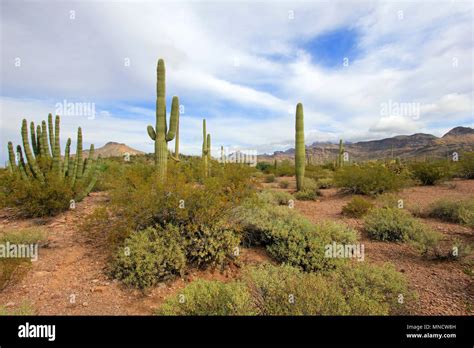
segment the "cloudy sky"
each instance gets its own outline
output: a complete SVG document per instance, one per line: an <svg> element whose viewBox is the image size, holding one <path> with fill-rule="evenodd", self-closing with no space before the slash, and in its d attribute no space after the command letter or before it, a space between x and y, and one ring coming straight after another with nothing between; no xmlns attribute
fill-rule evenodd
<svg viewBox="0 0 474 348"><path fill-rule="evenodd" d="M202 139L201 120L205 117L215 146L238 147L266 152L293 147L295 106L298 101L304 103L306 143L344 139L348 141L369 140L401 134L424 132L441 136L453 126L473 126L474 17L473 2L453 0L397 2L391 1L307 1L301 2L205 1L87 1L69 2L1 0L1 23L0 164L6 160L6 141L20 142L19 129L23 118L37 122L45 118L49 112L61 114L63 148L67 137L74 137L78 125L82 126L86 145L93 143L98 147L109 141L123 142L142 151L152 151L153 144L147 135L146 126L155 123L156 64L159 57L166 61L168 112L172 95L179 96L183 111L180 122L180 140L182 153L199 154ZM61 110L64 103L94 107L95 113Z"/></svg>

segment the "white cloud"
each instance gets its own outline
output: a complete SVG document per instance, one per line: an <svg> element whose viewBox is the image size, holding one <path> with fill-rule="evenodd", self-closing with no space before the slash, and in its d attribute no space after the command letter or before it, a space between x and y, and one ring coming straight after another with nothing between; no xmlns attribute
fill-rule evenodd
<svg viewBox="0 0 474 348"><path fill-rule="evenodd" d="M77 125L83 126L86 139L99 145L109 141L120 141L143 150L151 150L151 142L145 134L146 125L154 122L154 108L143 107L155 101L156 59L162 56L167 63L167 95L178 95L186 110L181 122L182 150L199 153L201 137L201 117L206 116L216 144L251 146L268 151L271 146L277 148L293 143L294 115L287 112L299 101L304 103L307 143L338 139L357 140L422 130L435 132L448 127L440 124L472 123L473 107L473 50L473 3L449 2L345 2L343 6L330 2L224 3L184 1L176 2L78 2L72 3L43 1L18 4L14 2L2 2L1 99L1 139L18 139L21 117L44 119L55 103L64 99L93 102L104 111L110 111L110 118L99 117L95 120L63 119L63 130L73 137ZM310 52L304 50L303 41L341 27L350 28L358 35L359 57L350 57L349 67L329 68L316 65ZM380 104L388 102L420 104L420 119L380 114ZM206 105L207 115L202 115L187 105ZM15 58L21 58L21 67L15 67ZM75 11L75 19L70 18L71 10ZM294 19L289 18L289 11L293 11ZM123 64L128 58L131 66Z"/></svg>

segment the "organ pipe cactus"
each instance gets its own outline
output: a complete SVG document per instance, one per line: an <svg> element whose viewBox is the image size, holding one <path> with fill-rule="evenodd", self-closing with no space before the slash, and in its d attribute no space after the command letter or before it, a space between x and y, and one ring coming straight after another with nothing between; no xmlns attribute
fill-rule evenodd
<svg viewBox="0 0 474 348"><path fill-rule="evenodd" d="M157 65L157 88L156 111L156 124L155 128L150 125L147 128L148 135L155 143L155 164L160 178L162 181L166 177L168 153L167 143L174 139L177 131L179 119L179 99L175 95L172 100L169 129L168 129L166 117L166 102L165 79L165 65L163 60L159 58ZM178 158L171 157L175 160L178 160Z"/></svg>
<svg viewBox="0 0 474 348"><path fill-rule="evenodd" d="M304 130L304 122L303 105L300 103L298 103L296 109L295 135L295 170L297 186L297 190L299 191L303 189L303 185L305 169L305 153Z"/></svg>
<svg viewBox="0 0 474 348"><path fill-rule="evenodd" d="M207 133L206 128L206 121L207 120L203 119L203 136L202 153L202 157L204 165L204 176L208 176L210 172L209 168L209 164L211 157L211 150L210 152L211 144L211 138L210 134Z"/></svg>
<svg viewBox="0 0 474 348"><path fill-rule="evenodd" d="M8 142L9 165L13 175L20 175L23 180L32 181L38 181L42 184L48 184L48 178L54 174L61 180L66 180L75 194L75 199L80 200L90 193L94 186L97 179L96 166L96 161L94 158L94 145L91 145L89 156L85 165L82 156L82 131L80 127L78 129L78 134L76 155L73 161L70 156L71 138L67 140L64 160L61 159L60 140L60 117L56 115L54 126L52 120L51 113L48 117L48 129L45 121L35 129L34 123L30 122L30 138L28 134L27 120L23 119L21 130L23 149L19 144L15 155L12 142ZM31 148L29 141L31 139Z"/></svg>

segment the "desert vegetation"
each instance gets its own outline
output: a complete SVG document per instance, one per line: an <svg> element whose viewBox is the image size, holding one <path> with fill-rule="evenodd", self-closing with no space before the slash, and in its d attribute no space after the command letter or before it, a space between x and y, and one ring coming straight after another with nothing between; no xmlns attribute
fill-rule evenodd
<svg viewBox="0 0 474 348"><path fill-rule="evenodd" d="M57 243L71 242L80 254L86 245L100 253L97 277L102 277L109 288L96 292L108 294L111 302L114 294L134 294L136 301L150 296L157 302L146 314L169 315L381 315L443 313L447 308L423 307L429 301L425 285L420 286L433 269L440 271L448 264L459 281L457 305L453 313L466 314L473 290L465 284L472 280L470 247L473 235L473 153L461 153L459 161L418 161L391 159L360 162L349 160L341 138L336 159L320 165L308 163L306 154L303 105L298 102L295 114L295 160L277 160L250 165L226 162L221 148L221 160L211 156L211 137L203 119L202 156L184 156L179 149L179 98L173 96L169 124L166 119L165 62L160 59L157 65L157 92L156 125L147 127L148 136L154 141L154 155L135 156L126 161L122 158L95 158L93 144L85 160L82 151L82 130L78 128L76 154L71 154L71 139L67 140L65 152L61 154L58 115L53 128L52 114L38 127L31 123L29 136L25 119L21 128L23 146L8 145L9 159L8 167L0 173L1 187L0 195L5 227L16 221L25 226L41 223L54 227L58 218L65 225L73 213L72 233L63 235ZM0 302L6 302L34 265L21 259L0 259ZM55 234L36 227L0 230L0 243L45 245ZM464 199L419 202L411 190L442 190L453 193ZM0 313L31 313L30 304L25 308L17 304L17 312L0 307ZM169 289L157 299L153 294L164 286ZM45 250L46 258L54 259L53 251ZM167 149L170 141L174 141L174 151ZM76 204L87 211L76 212ZM449 297L450 287L442 289ZM72 308L64 305L62 314ZM442 186L447 180L454 186ZM447 223L438 229L438 223Z"/></svg>

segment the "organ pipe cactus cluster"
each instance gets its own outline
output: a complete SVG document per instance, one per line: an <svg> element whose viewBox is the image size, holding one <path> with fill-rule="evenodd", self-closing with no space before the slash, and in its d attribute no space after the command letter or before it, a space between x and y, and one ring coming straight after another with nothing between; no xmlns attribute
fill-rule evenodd
<svg viewBox="0 0 474 348"><path fill-rule="evenodd" d="M298 103L296 109L295 135L295 170L297 185L297 190L299 191L303 189L303 185L305 169L305 151L304 128L304 122L303 105L300 103Z"/></svg>
<svg viewBox="0 0 474 348"><path fill-rule="evenodd" d="M155 143L155 163L159 176L162 180L166 177L168 154L168 150L167 143L173 140L179 133L178 129L179 117L179 100L177 96L173 96L172 100L169 129L167 125L166 112L165 72L165 65L163 59L159 59L157 66L157 88L156 111L156 124L155 128L150 125L147 128L148 134ZM174 160L179 161L178 157L179 145L179 139L176 137L175 148L175 157L171 155Z"/></svg>
<svg viewBox="0 0 474 348"><path fill-rule="evenodd" d="M338 158L338 162L337 160L338 167L342 167L344 163L344 150L343 141L341 138L339 143Z"/></svg>
<svg viewBox="0 0 474 348"><path fill-rule="evenodd" d="M88 159L83 160L82 155L82 131L80 127L78 129L77 148L75 157L73 160L70 154L71 138L67 140L64 159L61 158L60 139L60 117L56 116L53 128L52 114L48 114L48 128L43 120L41 125L36 128L33 122L30 123L30 139L28 135L27 119L22 120L21 132L23 148L18 144L15 154L12 142L8 142L9 164L9 168L12 173L21 175L22 179L30 181L37 180L43 184L47 183L47 180L50 175L56 175L60 180L64 180L68 183L75 193L76 200L80 200L90 193L94 186L97 180L96 169L96 161L94 158L94 145L91 145Z"/></svg>
<svg viewBox="0 0 474 348"><path fill-rule="evenodd" d="M207 133L206 128L206 121L207 120L203 119L203 136L202 153L202 157L204 165L204 176L208 176L210 172L209 163L211 159L211 135Z"/></svg>

